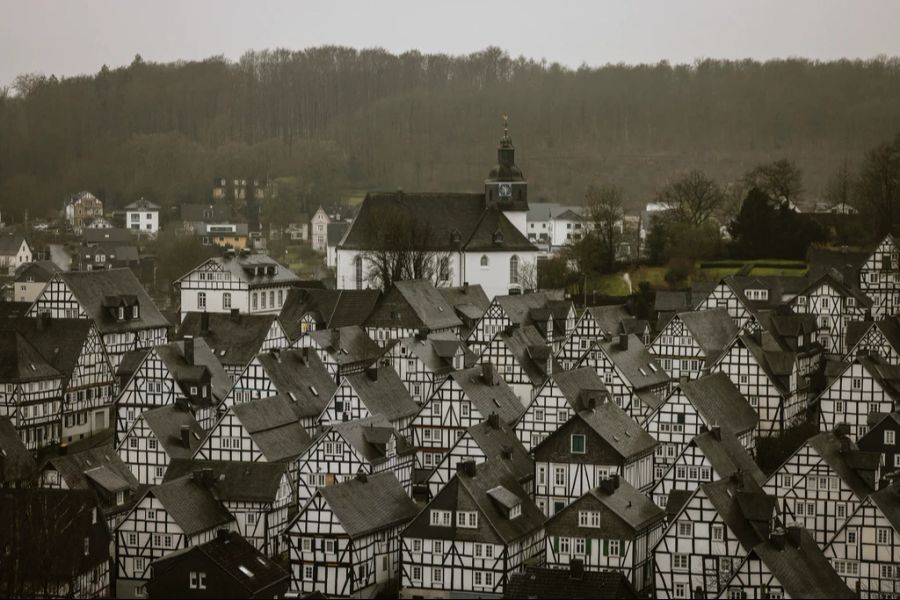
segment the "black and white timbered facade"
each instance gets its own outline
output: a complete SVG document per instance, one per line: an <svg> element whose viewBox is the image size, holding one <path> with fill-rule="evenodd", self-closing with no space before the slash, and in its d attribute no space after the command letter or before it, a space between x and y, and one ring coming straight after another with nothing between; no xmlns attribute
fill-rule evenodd
<svg viewBox="0 0 900 600"><path fill-rule="evenodd" d="M879 243L859 270L859 287L872 301L871 311L873 317L878 318L894 316L900 311L900 249L896 237L888 235Z"/></svg>
<svg viewBox="0 0 900 600"><path fill-rule="evenodd" d="M738 333L738 329L725 307L701 311L678 313L665 325L650 346L649 351L660 362L663 369L674 379L695 379L708 372L708 368L719 355L732 341Z"/></svg>
<svg viewBox="0 0 900 600"><path fill-rule="evenodd" d="M885 363L877 356L856 356L835 378L830 381L819 396L819 431L832 431L839 425L849 425L849 436L854 442L867 433L870 415L891 412L896 409L900 398L900 368Z"/></svg>

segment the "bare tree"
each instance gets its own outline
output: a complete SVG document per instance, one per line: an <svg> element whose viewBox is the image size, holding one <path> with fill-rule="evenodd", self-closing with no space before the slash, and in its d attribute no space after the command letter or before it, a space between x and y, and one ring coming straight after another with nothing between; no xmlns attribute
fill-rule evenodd
<svg viewBox="0 0 900 600"><path fill-rule="evenodd" d="M439 249L431 224L420 223L413 217L397 208L385 214L375 235L375 247L363 254L367 267L369 281L385 290L391 288L396 281L412 279L428 279L436 283L444 278L451 279L449 253Z"/></svg>
<svg viewBox="0 0 900 600"><path fill-rule="evenodd" d="M900 229L895 221L900 217L897 210L897 205L900 200L900 135L892 144L884 143L868 152L861 166L857 186L860 207L879 236Z"/></svg>
<svg viewBox="0 0 900 600"><path fill-rule="evenodd" d="M755 187L760 189L776 200L794 202L798 200L803 193L802 178L802 170L792 161L785 159L781 159L767 164L759 165L746 173L743 178L745 186L749 189Z"/></svg>
<svg viewBox="0 0 900 600"><path fill-rule="evenodd" d="M718 184L700 171L693 170L665 187L659 194L658 201L669 206L673 209L675 218L679 221L696 226L706 223L724 202L725 196Z"/></svg>
<svg viewBox="0 0 900 600"><path fill-rule="evenodd" d="M847 162L845 159L829 180L826 185L824 196L826 200L831 207L840 207L842 211L846 210L848 206L852 204L853 194L853 175Z"/></svg>
<svg viewBox="0 0 900 600"><path fill-rule="evenodd" d="M600 185L590 184L586 194L586 206L588 214L593 224L593 231L587 234L597 236L600 246L604 253L603 262L607 270L611 270L615 261L616 247L621 235L623 211L623 194L620 188L613 185Z"/></svg>

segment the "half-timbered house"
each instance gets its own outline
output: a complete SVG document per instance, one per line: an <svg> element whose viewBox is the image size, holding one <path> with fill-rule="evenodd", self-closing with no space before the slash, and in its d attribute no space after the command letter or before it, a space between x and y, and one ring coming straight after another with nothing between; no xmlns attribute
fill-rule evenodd
<svg viewBox="0 0 900 600"><path fill-rule="evenodd" d="M581 409L588 399L597 404L611 400L604 384L598 375L590 368L583 367L554 373L527 408L515 426L516 435L525 447L530 451L567 422L573 413Z"/></svg>
<svg viewBox="0 0 900 600"><path fill-rule="evenodd" d="M840 599L853 598L854 594L839 576L808 531L798 526L774 529L767 538L759 542L743 559L732 576L724 585L724 590L720 597L736 597L758 600L773 598L807 598Z"/></svg>
<svg viewBox="0 0 900 600"><path fill-rule="evenodd" d="M151 563L151 578L146 589L150 598L170 599L217 598L283 598L289 589L290 576L280 565L260 552L235 531L220 531L216 537L205 543L171 553Z"/></svg>
<svg viewBox="0 0 900 600"><path fill-rule="evenodd" d="M817 337L825 352L829 354L843 355L847 349L846 341L847 325L850 321L863 320L872 305L872 300L858 289L843 282L833 272L827 272L812 282L791 301L790 306L796 313L815 315L818 326Z"/></svg>
<svg viewBox="0 0 900 600"><path fill-rule="evenodd" d="M483 597L497 597L503 594L510 576L523 570L526 564L540 559L544 550L544 516L518 483L515 476L503 462L491 460L476 466L474 462L460 462L454 477L427 505L403 532L401 540L401 597L451 598L465 593Z"/></svg>
<svg viewBox="0 0 900 600"><path fill-rule="evenodd" d="M824 432L812 437L769 477L762 489L779 499L782 515L785 522L798 524L809 531L820 546L824 547L860 504L867 497L876 489L880 478L880 454L862 451L844 435L839 432Z"/></svg>
<svg viewBox="0 0 900 600"><path fill-rule="evenodd" d="M544 317L543 331L549 333L548 341L560 344L564 341L566 332L574 330L576 319L574 308L571 304L564 301L561 294L554 292L535 292L494 297L491 303L466 340L466 344L476 355L480 355L498 333L514 325L521 327L536 324L535 317ZM548 318L546 310L553 305L567 305L565 321L569 322L567 329L560 334L552 329L558 321Z"/></svg>
<svg viewBox="0 0 900 600"><path fill-rule="evenodd" d="M288 463L245 462L174 459L166 472L165 483L185 476L193 477L208 486L215 498L221 502L234 518L239 533L256 548L268 556L276 557L283 549L281 537L289 521L289 511L295 504Z"/></svg>
<svg viewBox="0 0 900 600"><path fill-rule="evenodd" d="M462 323L451 306L438 291L431 281L422 279L397 281L381 295L374 309L365 321L365 329L370 338L383 347L393 340L407 338L420 331L432 333L448 333L458 337Z"/></svg>
<svg viewBox="0 0 900 600"><path fill-rule="evenodd" d="M849 425L849 437L855 441L867 433L869 415L876 413L888 413L896 409L900 400L900 367L888 364L877 355L870 356L860 355L847 364L842 366L842 371L828 383L819 396L819 431L830 431L841 424Z"/></svg>
<svg viewBox="0 0 900 600"><path fill-rule="evenodd" d="M238 530L234 518L212 492L209 479L198 475L186 476L149 488L117 527L115 532L116 544L116 585L115 596L121 598L145 597L147 583L150 579L152 562L179 550L207 542L214 538L219 529Z"/></svg>
<svg viewBox="0 0 900 600"><path fill-rule="evenodd" d="M220 408L220 413L224 412L227 408L256 399L277 395L287 396L294 404L294 409L303 426L311 435L318 426L318 419L337 387L332 376L316 353L307 348L298 349L284 350L274 349L257 355L237 379L225 399L224 403Z"/></svg>
<svg viewBox="0 0 900 600"><path fill-rule="evenodd" d="M673 513L682 507L677 502L686 500L701 484L727 478L739 471L749 475L759 485L763 485L766 478L747 450L732 432L721 427L707 428L701 424L699 433L685 445L681 452L656 480L648 495L661 508L665 508L667 513Z"/></svg>
<svg viewBox="0 0 900 600"><path fill-rule="evenodd" d="M714 373L692 381L684 381L675 388L660 407L650 415L644 424L644 429L659 442L654 459L654 478L658 480L692 438L701 432L701 428L723 427L736 435L744 448L750 452L754 450L758 419L757 413L730 379L722 373Z"/></svg>
<svg viewBox="0 0 900 600"><path fill-rule="evenodd" d="M418 465L426 469L436 467L455 443L463 436L467 428L477 424L495 414L502 423L513 424L519 417L523 410L520 402L506 382L495 372L491 363L483 363L479 366L452 372L413 418L410 424L412 443L416 449Z"/></svg>
<svg viewBox="0 0 900 600"><path fill-rule="evenodd" d="M741 562L758 544L765 540L777 525L777 498L767 495L749 474L738 471L730 477L713 482L701 484L671 521L654 550L655 598L685 598L716 597L726 589L726 585Z"/></svg>
<svg viewBox="0 0 900 600"><path fill-rule="evenodd" d="M694 308L699 311L720 308L726 309L739 329L746 329L760 311L774 310L793 299L808 283L804 278L786 276L744 276L734 275L722 278L705 299Z"/></svg>
<svg viewBox="0 0 900 600"><path fill-rule="evenodd" d="M674 379L695 379L708 372L708 369L738 334L738 329L727 310L722 308L699 311L678 313L667 323L649 347L649 351L660 362L663 369Z"/></svg>
<svg viewBox="0 0 900 600"><path fill-rule="evenodd" d="M873 316L877 318L893 316L900 311L900 246L898 246L898 238L892 235L887 235L875 248L859 270L859 287L872 301L871 309Z"/></svg>
<svg viewBox="0 0 900 600"><path fill-rule="evenodd" d="M642 594L652 595L654 586L651 550L660 538L664 528L664 511L655 505L642 493L616 475L600 480L599 484L551 518L546 524L546 565L557 568L568 568L572 560L579 560L586 571L619 571L625 574L636 590Z"/></svg>
<svg viewBox="0 0 900 600"><path fill-rule="evenodd" d="M490 301L481 285L465 283L461 286L449 287L439 287L438 291L451 306L462 323L459 333L460 339L466 339L490 306Z"/></svg>
<svg viewBox="0 0 900 600"><path fill-rule="evenodd" d="M887 363L894 365L900 364L900 317L892 315L879 320L848 321L847 326L846 342L847 350L844 356L844 360L851 360L855 355L877 353Z"/></svg>
<svg viewBox="0 0 900 600"><path fill-rule="evenodd" d="M91 319L99 332L113 368L117 368L125 353L137 349L145 349L167 342L168 323L130 268L119 268L99 271L63 272L54 275L27 313L28 317L36 317L40 314L49 314L51 319L70 318Z"/></svg>
<svg viewBox="0 0 900 600"><path fill-rule="evenodd" d="M302 508L287 529L291 570L291 591L301 595L316 593L329 596L352 597L374 597L381 592L395 593L400 569L400 535L403 529L418 513L418 509L392 472L369 475L364 473L341 483L320 488Z"/></svg>
<svg viewBox="0 0 900 600"><path fill-rule="evenodd" d="M227 373L234 379L239 376L257 354L274 349L286 349L290 343L276 315L241 314L234 308L231 313L190 312L185 315L179 327L178 334L180 338L189 337L204 339Z"/></svg>
<svg viewBox="0 0 900 600"><path fill-rule="evenodd" d="M3 544L3 565L0 580L0 595L7 598L98 598L111 596L110 560L111 536L93 493L86 490L33 489L0 490L0 538Z"/></svg>
<svg viewBox="0 0 900 600"><path fill-rule="evenodd" d="M381 294L380 290L353 290L349 289L335 290L300 288L291 288L279 315L279 319L292 343L297 342L306 332L323 329L332 329L351 326L362 326L373 310Z"/></svg>
<svg viewBox="0 0 900 600"><path fill-rule="evenodd" d="M229 313L233 308L244 314L278 314L292 285L299 282L299 278L288 268L268 256L252 254L246 249L237 254L232 250L226 250L224 256L210 258L177 279L172 283L180 293L181 320L190 312L208 312Z"/></svg>
<svg viewBox="0 0 900 600"><path fill-rule="evenodd" d="M372 416L381 416L400 432L404 433L412 419L421 408L412 398L391 365L369 367L364 371L344 376L319 417L319 423L325 425L368 418Z"/></svg>
<svg viewBox="0 0 900 600"><path fill-rule="evenodd" d="M35 450L59 442L62 430L62 388L64 376L46 360L22 334L14 330L0 330L0 416L8 418L29 450Z"/></svg>
<svg viewBox="0 0 900 600"><path fill-rule="evenodd" d="M142 489L128 466L124 463L111 446L104 445L74 453L68 453L50 457L39 468L39 487L52 489L88 490L97 496L98 505L111 532L131 507Z"/></svg>
<svg viewBox="0 0 900 600"><path fill-rule="evenodd" d="M203 440L194 455L196 459L207 460L241 462L292 462L313 442L298 415L297 405L286 395L277 395L232 405Z"/></svg>
<svg viewBox="0 0 900 600"><path fill-rule="evenodd" d="M359 473L393 472L405 489L411 495L412 469L415 461L414 448L381 416L361 420L339 423L328 427L317 436L312 444L294 461L298 492L298 503L302 506L320 488L351 479Z"/></svg>
<svg viewBox="0 0 900 600"><path fill-rule="evenodd" d="M416 403L420 405L430 398L435 389L445 380L451 371L465 368L468 351L465 345L454 334L448 333L424 335L420 334L400 340L390 346L385 356L399 376Z"/></svg>
<svg viewBox="0 0 900 600"><path fill-rule="evenodd" d="M179 341L156 346L148 350L139 350L127 355L117 371L124 383L116 403L116 442L120 443L128 430L142 411L174 403L180 399L187 401L203 429L212 428L217 416L217 408L225 398L231 387L231 379L203 339L186 338Z"/></svg>
<svg viewBox="0 0 900 600"><path fill-rule="evenodd" d="M311 331L302 337L294 346L299 347L308 347L315 351L333 378L335 383L339 383L341 378L364 370L372 365L381 358L385 351L372 340L361 326L347 326L333 329Z"/></svg>
<svg viewBox="0 0 900 600"><path fill-rule="evenodd" d="M552 349L534 326L511 326L496 335L492 341L483 350L475 364L490 362L514 392L523 406L527 406L533 399L536 393L554 372L562 370L553 355Z"/></svg>
<svg viewBox="0 0 900 600"><path fill-rule="evenodd" d="M894 598L900 595L900 480L890 484L869 495L847 519L823 550L834 568L850 588L854 590L860 598Z"/></svg>
<svg viewBox="0 0 900 600"><path fill-rule="evenodd" d="M624 305L612 305L608 306L587 306L568 335L556 358L562 366L567 369L574 367L587 352L594 341L599 339L606 335L615 336L622 333L623 322L633 318Z"/></svg>
<svg viewBox="0 0 900 600"><path fill-rule="evenodd" d="M535 502L545 515L553 516L576 499L597 486L601 480L615 474L640 490L648 490L653 483L653 457L656 441L621 409L610 401L597 400L593 395L587 394L578 400L578 407L571 418L531 450L535 463Z"/></svg>
<svg viewBox="0 0 900 600"><path fill-rule="evenodd" d="M900 471L900 428L900 410L889 413L870 413L868 423L868 431L856 441L860 451L875 452L881 455L882 474L896 473Z"/></svg>
<svg viewBox="0 0 900 600"><path fill-rule="evenodd" d="M533 492L534 464L528 452L518 439L512 426L504 422L497 413L492 413L485 421L468 427L429 475L427 481L429 499L437 495L440 491L455 475L459 463L465 461L473 461L477 464L490 460L507 460L509 468L516 476L525 491L529 493Z"/></svg>
<svg viewBox="0 0 900 600"><path fill-rule="evenodd" d="M590 344L589 349L577 363L576 367L590 367L601 377L614 402L636 420L642 421L661 404L669 389L671 381L668 374L634 334L621 334L617 336L604 335Z"/></svg>
<svg viewBox="0 0 900 600"><path fill-rule="evenodd" d="M140 484L148 485L160 485L163 481L168 467L172 460L190 458L200 447L206 434L183 399L175 403L144 411L138 416L117 446L117 454L129 468Z"/></svg>

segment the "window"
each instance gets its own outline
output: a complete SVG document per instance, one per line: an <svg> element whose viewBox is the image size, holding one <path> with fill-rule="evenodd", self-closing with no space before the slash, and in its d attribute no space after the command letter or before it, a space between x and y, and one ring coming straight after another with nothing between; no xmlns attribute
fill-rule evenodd
<svg viewBox="0 0 900 600"><path fill-rule="evenodd" d="M308 581L314 581L315 569L314 565L308 565L304 565L303 574L303 580Z"/></svg>
<svg viewBox="0 0 900 600"><path fill-rule="evenodd" d="M570 449L571 453L576 454L585 454L586 442L586 436L582 434L571 434Z"/></svg>
<svg viewBox="0 0 900 600"><path fill-rule="evenodd" d="M197 305L198 309L202 309L205 310L207 305L206 302L206 292L199 292L197 296Z"/></svg>
<svg viewBox="0 0 900 600"><path fill-rule="evenodd" d="M861 390L862 388L862 379L858 377L854 377L851 381L851 386L852 390Z"/></svg>
<svg viewBox="0 0 900 600"><path fill-rule="evenodd" d="M689 538L693 537L693 523L688 521L679 521L677 525L677 537L685 538Z"/></svg>
<svg viewBox="0 0 900 600"><path fill-rule="evenodd" d="M89 556L90 552L90 538L85 536L84 541L84 554L85 556Z"/></svg>
<svg viewBox="0 0 900 600"><path fill-rule="evenodd" d="M620 556L621 552L620 540L616 539L611 539L608 543L608 556Z"/></svg>
<svg viewBox="0 0 900 600"><path fill-rule="evenodd" d="M562 466L558 466L554 468L554 486L565 486L567 481L567 472L566 467Z"/></svg>
<svg viewBox="0 0 900 600"><path fill-rule="evenodd" d="M566 537L560 537L558 542L559 554L570 554L570 538Z"/></svg>
<svg viewBox="0 0 900 600"><path fill-rule="evenodd" d="M442 584L442 576L443 572L441 568L432 568L432 582L436 584Z"/></svg>
<svg viewBox="0 0 900 600"><path fill-rule="evenodd" d="M477 528L478 524L478 513L473 511L457 511L457 527L468 528Z"/></svg>
<svg viewBox="0 0 900 600"><path fill-rule="evenodd" d="M452 511L432 509L430 515L430 523L432 526L449 527L452 525Z"/></svg>
<svg viewBox="0 0 900 600"><path fill-rule="evenodd" d="M136 575L143 574L146 568L146 559L142 557L136 557L134 560L134 567Z"/></svg>
<svg viewBox="0 0 900 600"><path fill-rule="evenodd" d="M887 528L877 528L876 533L876 540L877 544L882 545L890 545L890 530Z"/></svg>
<svg viewBox="0 0 900 600"><path fill-rule="evenodd" d="M356 289L363 289L363 265L361 256L356 256L354 260L355 276L355 285Z"/></svg>
<svg viewBox="0 0 900 600"><path fill-rule="evenodd" d="M206 572L201 572L191 571L189 574L189 588L196 590L206 590Z"/></svg>
<svg viewBox="0 0 900 600"><path fill-rule="evenodd" d="M674 597L679 599L683 599L688 597L687 593L688 583L678 582L674 584Z"/></svg>
<svg viewBox="0 0 900 600"><path fill-rule="evenodd" d="M684 571L688 570L689 566L689 558L687 554L672 554L672 564L673 570Z"/></svg>
<svg viewBox="0 0 900 600"><path fill-rule="evenodd" d="M510 285L519 285L519 259L517 255L513 255L510 259L509 268L509 281Z"/></svg>
<svg viewBox="0 0 900 600"><path fill-rule="evenodd" d="M724 526L720 524L713 524L711 527L711 537L712 541L716 542L720 542L724 541Z"/></svg>
<svg viewBox="0 0 900 600"><path fill-rule="evenodd" d="M232 305L231 293L227 292L223 294L223 299L222 303L224 309L231 309Z"/></svg>
<svg viewBox="0 0 900 600"><path fill-rule="evenodd" d="M538 465L536 470L537 476L537 485L541 486L546 485L547 468L546 465Z"/></svg>
<svg viewBox="0 0 900 600"><path fill-rule="evenodd" d="M483 268L487 268L489 265L489 263L487 255L482 255L480 259L480 267Z"/></svg>
<svg viewBox="0 0 900 600"><path fill-rule="evenodd" d="M598 528L600 527L601 516L599 511L579 511L578 515L579 521L579 527Z"/></svg>
<svg viewBox="0 0 900 600"><path fill-rule="evenodd" d="M884 445L895 445L895 438L896 432L893 430L884 430Z"/></svg>

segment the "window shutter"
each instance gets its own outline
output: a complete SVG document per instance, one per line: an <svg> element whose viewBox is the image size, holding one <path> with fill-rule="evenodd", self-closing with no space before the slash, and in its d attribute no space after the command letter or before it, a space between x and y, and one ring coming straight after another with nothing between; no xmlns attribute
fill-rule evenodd
<svg viewBox="0 0 900 600"><path fill-rule="evenodd" d="M626 555L625 540L620 540L619 547L619 555L623 557Z"/></svg>
<svg viewBox="0 0 900 600"><path fill-rule="evenodd" d="M592 548L591 544L592 540L591 538L587 538L586 541L586 553L587 557L590 557Z"/></svg>
<svg viewBox="0 0 900 600"><path fill-rule="evenodd" d="M608 546L608 540L604 539L603 542L603 556L608 556L608 551L609 553Z"/></svg>
<svg viewBox="0 0 900 600"><path fill-rule="evenodd" d="M558 543L559 539L558 536L554 536L553 539L553 549L555 553L558 553Z"/></svg>

